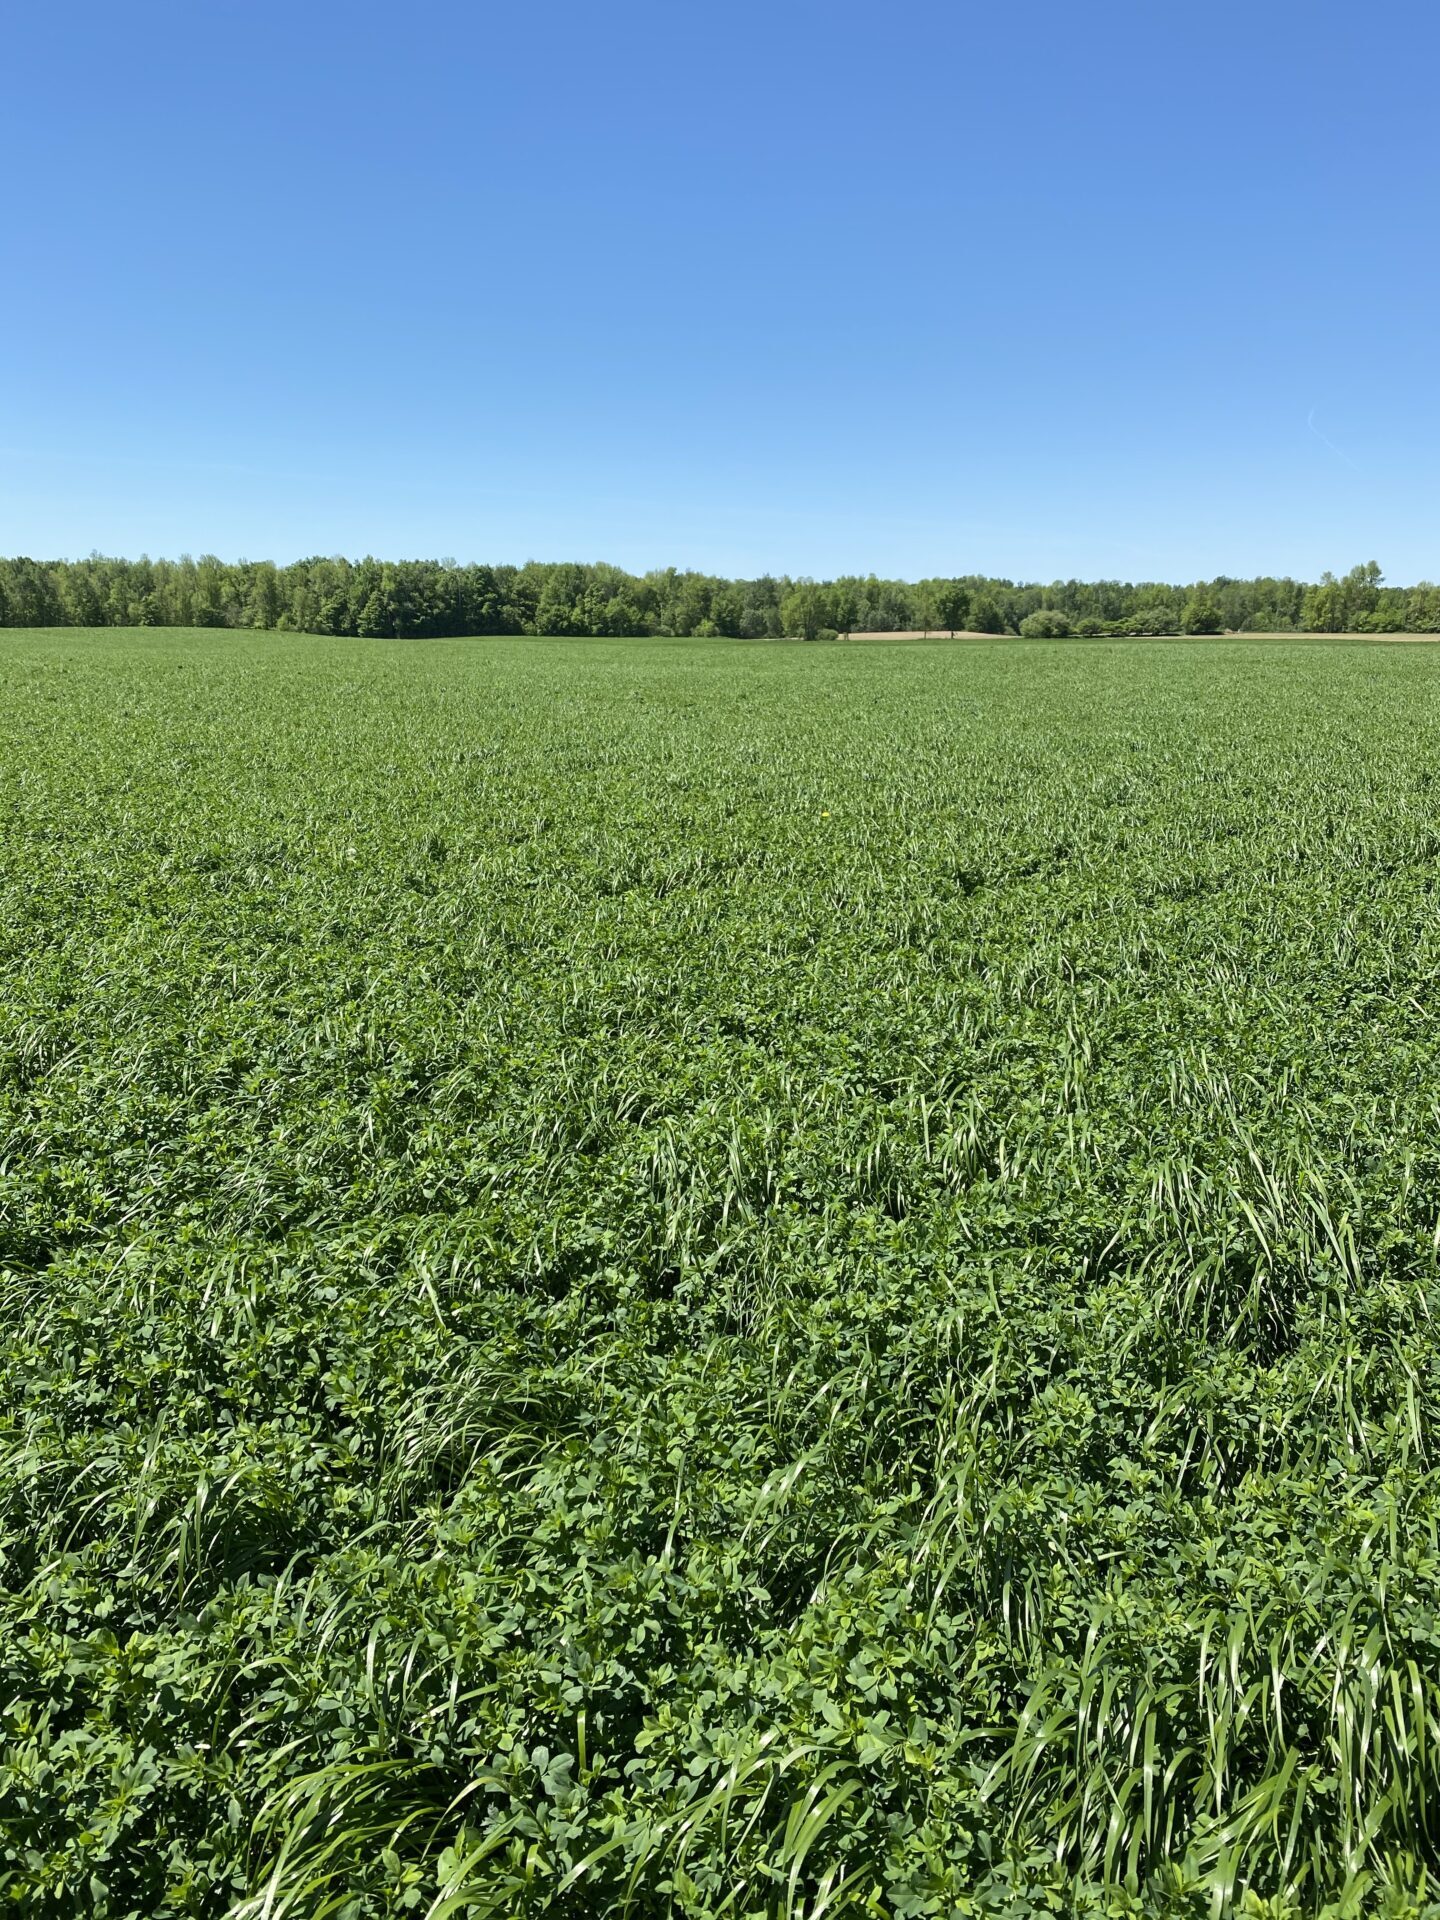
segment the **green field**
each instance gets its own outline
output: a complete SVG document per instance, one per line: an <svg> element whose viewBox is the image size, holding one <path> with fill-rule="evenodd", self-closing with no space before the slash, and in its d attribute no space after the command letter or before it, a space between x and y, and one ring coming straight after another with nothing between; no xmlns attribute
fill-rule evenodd
<svg viewBox="0 0 1440 1920"><path fill-rule="evenodd" d="M139 631L8 634L0 644L0 1909L28 1916L804 1916L1412 1912L1440 1893L1440 1478L1440 660L1431 649L1224 642L815 648L696 642L389 642Z"/></svg>

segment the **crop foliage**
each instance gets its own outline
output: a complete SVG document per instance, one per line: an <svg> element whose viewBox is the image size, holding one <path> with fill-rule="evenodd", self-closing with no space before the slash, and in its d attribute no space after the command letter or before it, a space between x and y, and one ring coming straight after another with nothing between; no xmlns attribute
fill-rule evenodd
<svg viewBox="0 0 1440 1920"><path fill-rule="evenodd" d="M1440 1839L1440 1336L1440 685L1429 649L1158 644L810 649L699 642L374 642L225 634L64 632L6 637L0 701L0 1906L27 1916L691 1916L1430 1913Z"/></svg>

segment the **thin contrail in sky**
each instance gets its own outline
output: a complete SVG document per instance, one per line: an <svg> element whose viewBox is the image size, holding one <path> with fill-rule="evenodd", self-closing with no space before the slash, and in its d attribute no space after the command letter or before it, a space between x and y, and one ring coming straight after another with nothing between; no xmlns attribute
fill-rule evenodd
<svg viewBox="0 0 1440 1920"><path fill-rule="evenodd" d="M1352 458L1337 446L1315 424L1316 405L1312 407L1307 418L1307 424L1311 432L1333 453L1355 472L1360 473L1361 469Z"/></svg>

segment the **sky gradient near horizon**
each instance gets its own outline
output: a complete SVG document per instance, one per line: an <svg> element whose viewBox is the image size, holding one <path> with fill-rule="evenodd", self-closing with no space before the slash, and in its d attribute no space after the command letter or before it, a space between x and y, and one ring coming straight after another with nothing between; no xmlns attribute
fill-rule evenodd
<svg viewBox="0 0 1440 1920"><path fill-rule="evenodd" d="M1173 578L1340 570L1374 556L1395 582L1440 575L1440 154L1431 111L1440 15L1418 1L1158 5L1157 0L873 5L837 0L484 4L157 4L62 0L8 17L0 338L0 551L53 559L86 553L584 559L718 571Z"/></svg>

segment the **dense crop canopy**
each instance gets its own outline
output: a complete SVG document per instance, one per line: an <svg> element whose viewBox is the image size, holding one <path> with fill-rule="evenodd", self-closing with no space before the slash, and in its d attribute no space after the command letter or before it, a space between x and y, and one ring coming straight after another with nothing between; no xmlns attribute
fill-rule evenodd
<svg viewBox="0 0 1440 1920"><path fill-rule="evenodd" d="M695 643L379 642L75 632L7 637L0 694L0 1903L25 1916L740 1915L1207 1914L1243 1897L1272 1911L1415 1911L1440 1854L1440 1335L1440 682L1432 650L1225 644L814 649Z"/></svg>

